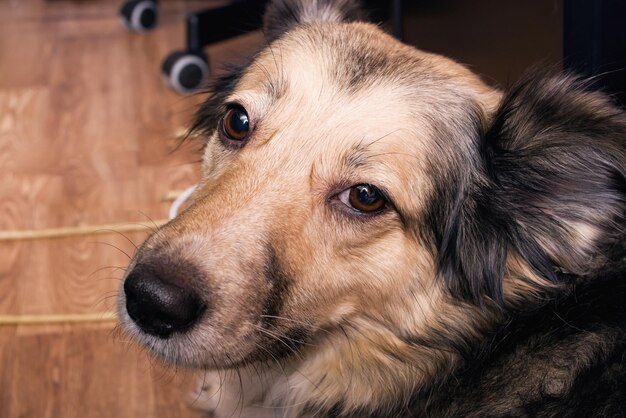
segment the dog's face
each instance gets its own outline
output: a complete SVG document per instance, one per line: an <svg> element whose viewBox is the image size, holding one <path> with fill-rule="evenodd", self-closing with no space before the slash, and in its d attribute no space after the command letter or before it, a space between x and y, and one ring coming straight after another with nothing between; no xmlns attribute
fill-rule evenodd
<svg viewBox="0 0 626 418"><path fill-rule="evenodd" d="M581 91L565 92L576 85L566 79L523 84L504 99L462 66L450 60L402 45L371 24L325 22L270 29L268 33L281 34L245 67L222 79L213 95L199 113L195 128L205 139L202 180L187 209L146 241L131 263L120 300L120 314L127 329L154 352L172 362L216 369L233 368L256 362L315 355L315 371L336 378L371 373L379 380L389 379L390 394L403 374L411 388L438 371L442 363L453 363L455 349L475 337L505 308L543 292L555 283L555 267L583 274L607 230L621 215L623 196L619 191L624 149L605 139L587 143L616 112L602 97ZM572 150L563 144L566 138L582 138ZM376 396L366 389L361 398Z"/></svg>
<svg viewBox="0 0 626 418"><path fill-rule="evenodd" d="M149 269L149 273L193 293L206 309L187 332L168 334L165 340L144 336L157 353L178 353L171 359L212 367L226 367L243 362L287 354L298 341L309 341L311 334L354 317L371 316L391 326L401 323L398 315L421 321L439 297L432 252L425 245L421 230L433 189L433 177L461 148L469 146L473 118L493 108L497 96L464 68L448 60L401 45L372 25L357 23L339 25L330 23L293 30L263 51L246 69L221 102L205 111L221 115L216 125L207 129L202 181L190 208L148 240L135 259L135 270ZM339 49L346 38L352 41Z"/></svg>

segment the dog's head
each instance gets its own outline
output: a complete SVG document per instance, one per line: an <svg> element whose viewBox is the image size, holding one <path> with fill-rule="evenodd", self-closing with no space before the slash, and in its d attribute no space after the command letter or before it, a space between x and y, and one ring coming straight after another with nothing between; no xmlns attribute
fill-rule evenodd
<svg viewBox="0 0 626 418"><path fill-rule="evenodd" d="M315 371L330 376L376 373L382 391L395 391L394 385L406 378L416 385L433 375L502 311L530 300L558 284L557 270L584 275L598 264L600 250L622 232L626 165L624 116L601 95L590 91L573 78L540 75L527 78L504 95L482 83L476 75L454 61L401 44L373 25L355 21L360 14L352 1L318 1L274 2L267 11L266 30L271 42L249 63L219 80L211 97L200 110L194 130L205 139L202 180L187 209L144 242L130 266L120 298L121 319L128 330L154 352L172 362L218 369L283 358L315 359ZM359 356L347 354L357 342Z"/></svg>

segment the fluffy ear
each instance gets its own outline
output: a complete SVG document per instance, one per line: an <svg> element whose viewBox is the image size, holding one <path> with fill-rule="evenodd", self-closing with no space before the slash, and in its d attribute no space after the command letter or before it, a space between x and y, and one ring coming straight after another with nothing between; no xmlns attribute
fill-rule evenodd
<svg viewBox="0 0 626 418"><path fill-rule="evenodd" d="M470 183L455 195L456 202L440 235L439 264L441 274L454 293L477 301L486 296L502 302L502 282L506 267L507 255L514 251L535 273L548 280L557 280L555 271L561 270L578 275L590 274L598 265L609 246L622 239L625 231L626 197L626 115L603 94L590 91L587 84L571 76L535 74L516 84L504 98L491 127L478 141L479 159L483 165Z"/></svg>
<svg viewBox="0 0 626 418"><path fill-rule="evenodd" d="M364 13L358 0L272 0L267 7L264 17L264 26L265 34L270 42L298 24L320 21L347 22L361 20L364 18Z"/></svg>

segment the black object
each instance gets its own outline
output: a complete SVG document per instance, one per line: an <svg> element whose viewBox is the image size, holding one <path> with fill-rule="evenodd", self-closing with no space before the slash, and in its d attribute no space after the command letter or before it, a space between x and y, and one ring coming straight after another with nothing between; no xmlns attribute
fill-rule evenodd
<svg viewBox="0 0 626 418"><path fill-rule="evenodd" d="M153 272L140 265L129 274L124 283L124 289L126 300L126 310L133 321L145 332L163 338L167 338L174 332L181 332L191 327L199 318L206 307L192 290L167 282Z"/></svg>
<svg viewBox="0 0 626 418"><path fill-rule="evenodd" d="M207 81L209 75L208 56L200 50L198 51L175 51L169 54L163 62L162 67L162 73L167 84L175 90L185 94L194 92Z"/></svg>
<svg viewBox="0 0 626 418"><path fill-rule="evenodd" d="M208 56L203 52L203 48L207 45L232 38L251 31L257 30L262 24L262 16L266 6L267 0L238 0L225 6L189 13L186 18L186 45L185 50L172 52L167 56L162 65L162 73L166 81L174 90L185 94L192 93L204 84L209 76Z"/></svg>
<svg viewBox="0 0 626 418"><path fill-rule="evenodd" d="M626 0L564 0L564 60L565 68L586 77L593 77L595 86L613 95L622 107L626 107Z"/></svg>
<svg viewBox="0 0 626 418"><path fill-rule="evenodd" d="M151 30L156 26L158 19L158 9L156 0L135 0L125 2L120 9L120 14L123 23L126 28L132 31L143 32Z"/></svg>
<svg viewBox="0 0 626 418"><path fill-rule="evenodd" d="M398 40L403 41L404 39L403 21L402 0L393 0L393 6L392 4L391 15L392 13L391 19L393 23L393 34Z"/></svg>
<svg viewBox="0 0 626 418"><path fill-rule="evenodd" d="M175 51L168 55L162 65L162 72L165 79L172 88L182 93L190 93L202 86L209 76L208 57L202 50L207 45L228 39L259 29L262 25L262 18L268 0L236 0L225 6L213 8L191 13L186 17L186 46L184 51ZM401 0L365 0L365 5L372 21L378 22L393 18L393 32L396 37L402 38ZM204 60L204 67L199 61Z"/></svg>

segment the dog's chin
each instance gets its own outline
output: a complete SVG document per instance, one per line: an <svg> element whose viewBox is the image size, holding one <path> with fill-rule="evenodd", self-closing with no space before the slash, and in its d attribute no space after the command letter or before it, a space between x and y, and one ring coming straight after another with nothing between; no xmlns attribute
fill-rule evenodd
<svg viewBox="0 0 626 418"><path fill-rule="evenodd" d="M221 343L212 343L211 340L218 340L218 338L199 338L199 334L204 334L193 328L184 332L176 332L165 338L160 337L144 332L130 317L125 309L120 309L119 315L121 328L131 339L147 349L155 357L170 365L191 368L199 368L207 370L219 370L239 368L258 361L264 361L275 348L264 340L261 335L251 335ZM229 348L221 349L220 345L225 344L226 342Z"/></svg>

